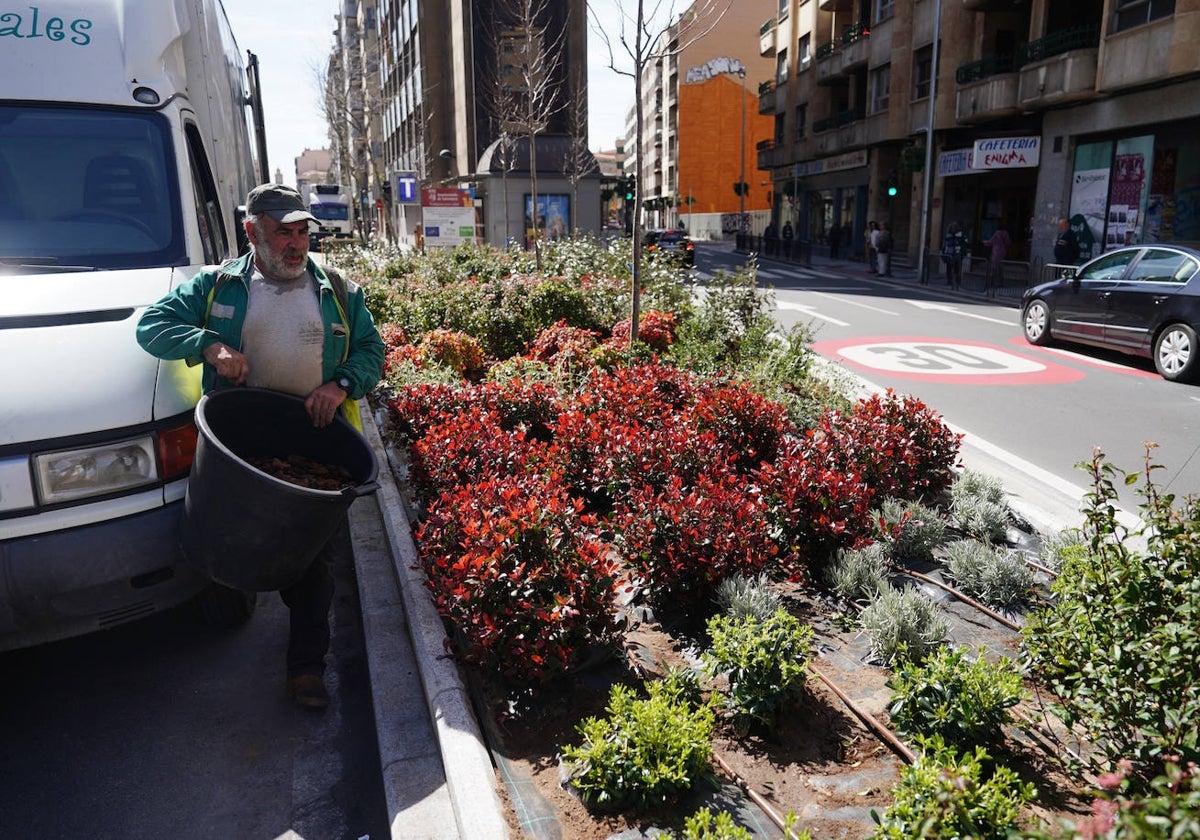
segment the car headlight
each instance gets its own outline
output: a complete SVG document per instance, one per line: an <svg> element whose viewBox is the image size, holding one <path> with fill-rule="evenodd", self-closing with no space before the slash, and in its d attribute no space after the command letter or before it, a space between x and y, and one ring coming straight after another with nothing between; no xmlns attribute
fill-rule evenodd
<svg viewBox="0 0 1200 840"><path fill-rule="evenodd" d="M112 493L158 482L158 477L153 436L147 435L119 442L41 454L34 457L37 494L42 504L53 504Z"/></svg>

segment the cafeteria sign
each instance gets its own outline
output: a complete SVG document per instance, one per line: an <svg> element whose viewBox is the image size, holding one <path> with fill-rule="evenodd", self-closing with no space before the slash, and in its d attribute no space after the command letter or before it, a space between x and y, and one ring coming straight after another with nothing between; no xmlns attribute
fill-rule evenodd
<svg viewBox="0 0 1200 840"><path fill-rule="evenodd" d="M978 139L973 145L970 167L975 170L988 170L1038 167L1040 160L1040 136Z"/></svg>

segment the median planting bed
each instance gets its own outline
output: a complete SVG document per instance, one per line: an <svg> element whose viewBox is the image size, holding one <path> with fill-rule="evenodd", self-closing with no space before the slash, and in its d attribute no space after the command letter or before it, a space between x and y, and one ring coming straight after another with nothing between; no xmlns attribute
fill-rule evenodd
<svg viewBox="0 0 1200 840"><path fill-rule="evenodd" d="M1128 552L1110 509L1111 483L1124 477L1097 455L1089 467L1096 490L1085 531L1064 536L1022 533L998 489L958 464L958 439L930 406L895 392L857 401L818 369L804 328L777 331L769 292L756 287L752 270L691 289L668 267L645 271L638 341L630 342L628 254L587 241L548 247L540 275L521 253L468 248L424 257L363 253L342 265L364 285L389 349L386 379L375 400L387 409L386 436L406 456L418 550L462 667L482 700L483 723L507 786L515 835L604 838L654 828L682 837L801 836L822 837L1167 837L1198 819L1195 768L1200 699L1194 673L1200 603L1195 506L1157 493L1150 463L1143 472L1152 559Z"/></svg>

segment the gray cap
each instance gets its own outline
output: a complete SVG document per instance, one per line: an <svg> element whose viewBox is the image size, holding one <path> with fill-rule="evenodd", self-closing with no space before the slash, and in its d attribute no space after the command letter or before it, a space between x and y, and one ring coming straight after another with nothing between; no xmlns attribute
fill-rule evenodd
<svg viewBox="0 0 1200 840"><path fill-rule="evenodd" d="M258 185L247 196L247 213L254 216L268 215L281 225L303 220L316 221L315 217L308 211L304 202L297 190L287 186L270 183Z"/></svg>

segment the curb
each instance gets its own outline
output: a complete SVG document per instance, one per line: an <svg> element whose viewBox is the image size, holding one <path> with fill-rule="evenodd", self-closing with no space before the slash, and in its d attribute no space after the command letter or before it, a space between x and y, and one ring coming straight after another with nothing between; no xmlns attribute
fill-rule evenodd
<svg viewBox="0 0 1200 840"><path fill-rule="evenodd" d="M452 657L444 653L450 644L427 588L427 579L419 563L409 523L374 416L362 408L363 431L380 464L376 499L392 560L393 584L401 601L428 716L432 720L454 824L448 826L425 801L412 804L412 798L403 796L401 788L414 788L414 781L403 771L409 758L397 751L397 738L385 737L390 728L386 717L405 714L407 710L394 708L393 683L404 679L376 681L373 667L371 684L379 733L380 762L385 774L385 787L393 840L411 840L417 836L434 840L507 840L509 833L497 789L498 781L467 691ZM365 615L363 632L368 632L370 648L376 640Z"/></svg>

